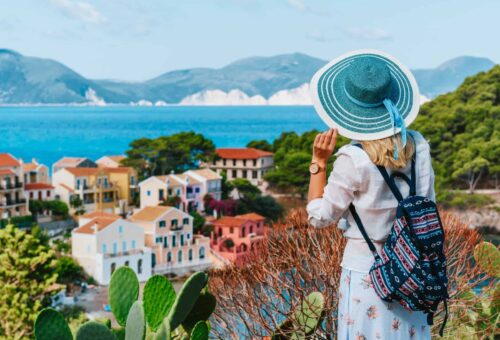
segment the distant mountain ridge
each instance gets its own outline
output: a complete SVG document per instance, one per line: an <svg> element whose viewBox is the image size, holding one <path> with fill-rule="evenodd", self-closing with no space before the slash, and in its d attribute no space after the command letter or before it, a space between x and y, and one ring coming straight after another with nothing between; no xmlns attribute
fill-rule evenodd
<svg viewBox="0 0 500 340"><path fill-rule="evenodd" d="M112 104L161 105L172 104L195 105L292 105L309 104L308 84L312 75L327 62L301 53L286 54L269 57L253 57L239 60L219 69L199 68L171 71L147 81L135 83L107 80L94 80L86 78L55 60L23 56L17 52L6 49L0 49L0 104L70 104L99 105ZM485 58L469 57L459 57L442 64L435 69L413 70L423 95L429 98L454 90L466 77L489 69L495 65L491 60Z"/></svg>

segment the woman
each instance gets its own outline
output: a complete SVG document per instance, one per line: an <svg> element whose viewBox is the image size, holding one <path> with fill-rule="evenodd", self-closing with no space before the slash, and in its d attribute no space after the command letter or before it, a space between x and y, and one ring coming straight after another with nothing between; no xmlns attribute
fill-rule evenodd
<svg viewBox="0 0 500 340"><path fill-rule="evenodd" d="M389 55L378 51L366 50L350 53L342 56L329 63L314 75L311 85L315 107L320 116L332 129L317 135L314 142L307 210L310 222L315 227L320 228L337 222L347 240L341 264L342 268L339 296L338 317L338 339L430 339L430 330L424 313L407 311L396 302L388 303L381 300L373 289L368 273L374 261L373 255L369 249L349 210L350 204L354 206L369 236L379 253L392 226L398 203L376 166L384 166L390 174L394 171L400 172L410 177L412 155L416 156L415 169L417 194L435 200L434 179L428 142L416 131L406 131L406 127L415 119L419 108L419 94L417 85L410 71ZM338 133L351 139L353 143L343 146L337 151L333 169L327 181L326 170L329 158L334 150ZM409 187L405 182L397 180L398 187L405 198L409 193Z"/></svg>

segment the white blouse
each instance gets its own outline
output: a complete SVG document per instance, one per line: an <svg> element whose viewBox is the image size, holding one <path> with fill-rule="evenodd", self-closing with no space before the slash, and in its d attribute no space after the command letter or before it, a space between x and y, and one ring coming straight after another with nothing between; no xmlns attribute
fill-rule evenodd
<svg viewBox="0 0 500 340"><path fill-rule="evenodd" d="M344 230L343 235L348 239L342 261L342 268L363 272L368 272L373 263L374 259L355 222L349 211L349 204L353 203L369 237L373 240L378 251L380 251L386 238L390 231L395 216L398 203L376 166L372 162L366 152L350 143L340 148L336 154L336 159L322 197L310 201L307 206L310 223L317 228L325 227L338 221L338 227ZM416 194L435 201L434 180L434 174L431 161L429 144L419 132L409 131L416 145ZM396 184L405 198L409 193L409 186L401 179L396 176ZM411 178L411 161L405 168L396 170ZM388 174L393 172L388 168Z"/></svg>

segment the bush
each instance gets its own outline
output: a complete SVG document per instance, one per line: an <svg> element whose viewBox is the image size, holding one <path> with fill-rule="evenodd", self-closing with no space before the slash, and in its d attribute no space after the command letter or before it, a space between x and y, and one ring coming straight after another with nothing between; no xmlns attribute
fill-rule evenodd
<svg viewBox="0 0 500 340"><path fill-rule="evenodd" d="M482 194L471 194L459 191L443 191L437 198L437 202L445 209L453 208L462 209L474 209L483 208L496 202L492 197Z"/></svg>
<svg viewBox="0 0 500 340"><path fill-rule="evenodd" d="M68 256L61 256L57 261L55 271L58 275L57 279L57 283L68 284L74 283L77 280L83 280L85 276L84 270L72 257Z"/></svg>
<svg viewBox="0 0 500 340"><path fill-rule="evenodd" d="M282 223L275 224L263 241L260 253L252 255L247 266L241 267L231 266L221 269L211 270L209 287L217 298L218 306L212 321L213 331L216 338L260 338L271 336L288 315L295 313L294 306L299 306L303 298L313 291L321 292L325 298L324 318L314 336L318 338L334 338L340 274L340 264L345 241L340 230L334 227L315 229L308 225L305 210L296 210ZM450 299L448 303L451 313L450 319L457 318L463 302L459 295L487 281L488 278L474 262L472 257L474 248L481 240L480 235L457 220L450 214L442 213L442 219L446 234L446 251L448 258L449 289ZM436 320L431 332L436 336L441 320ZM435 318L443 316L442 304Z"/></svg>

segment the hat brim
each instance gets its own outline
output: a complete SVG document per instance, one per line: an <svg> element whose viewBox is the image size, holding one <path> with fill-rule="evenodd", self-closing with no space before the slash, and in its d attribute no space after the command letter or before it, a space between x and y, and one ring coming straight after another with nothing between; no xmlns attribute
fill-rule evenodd
<svg viewBox="0 0 500 340"><path fill-rule="evenodd" d="M393 57L383 52L375 50L358 50L343 55L333 60L316 72L311 81L311 92L313 105L320 117L329 127L337 128L340 134L348 138L358 140L375 140L391 136L401 130L393 128L390 115L383 104L376 107L364 107L357 105L347 97L344 87L347 67L358 58L375 58L385 63L389 69L393 81L389 98L394 102L408 127L415 119L418 113L420 104L420 95L416 81L409 69Z"/></svg>

